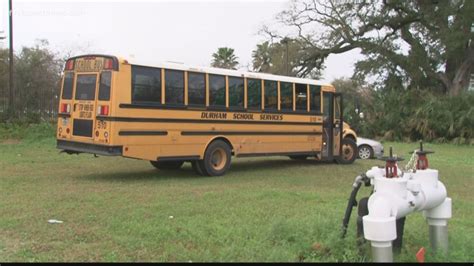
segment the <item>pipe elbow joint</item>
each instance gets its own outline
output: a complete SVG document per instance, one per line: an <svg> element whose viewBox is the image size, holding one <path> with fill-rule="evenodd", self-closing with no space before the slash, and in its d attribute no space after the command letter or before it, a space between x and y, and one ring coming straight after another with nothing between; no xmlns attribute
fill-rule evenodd
<svg viewBox="0 0 474 266"><path fill-rule="evenodd" d="M441 204L431 209L427 210L424 211L423 214L427 220L427 221L429 225L438 226L445 226L447 225L447 221L452 217L452 202L451 198L447 197Z"/></svg>
<svg viewBox="0 0 474 266"><path fill-rule="evenodd" d="M364 238L370 241L383 242L387 242L395 240L397 236L396 233L396 221L395 217L376 217L367 215L363 217Z"/></svg>
<svg viewBox="0 0 474 266"><path fill-rule="evenodd" d="M383 242L392 241L396 239L396 216L391 215L391 211L392 207L388 199L384 197L378 196L375 193L369 200L369 215L363 216L364 238L371 241Z"/></svg>
<svg viewBox="0 0 474 266"><path fill-rule="evenodd" d="M378 167L376 166L373 167L369 170L366 172L366 176L369 178L374 179L374 178L382 175L382 173Z"/></svg>
<svg viewBox="0 0 474 266"><path fill-rule="evenodd" d="M369 198L368 207L369 212L369 216L373 217L377 217L384 218L392 216L392 209L393 207L390 200L385 196L384 195L380 195L376 192Z"/></svg>

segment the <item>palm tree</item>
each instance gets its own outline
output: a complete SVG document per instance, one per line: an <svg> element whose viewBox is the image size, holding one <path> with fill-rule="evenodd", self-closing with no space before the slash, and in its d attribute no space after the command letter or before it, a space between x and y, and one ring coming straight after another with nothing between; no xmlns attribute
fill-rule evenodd
<svg viewBox="0 0 474 266"><path fill-rule="evenodd" d="M271 68L271 61L272 57L271 48L268 41L266 41L261 44L257 44L257 49L252 51L253 65L254 72L255 71L260 72L264 72L269 73Z"/></svg>
<svg viewBox="0 0 474 266"><path fill-rule="evenodd" d="M213 60L211 64L212 67L224 68L229 69L236 69L236 66L239 64L237 60L239 58L234 55L234 49L227 47L220 47L222 48L218 48L217 52L212 54Z"/></svg>

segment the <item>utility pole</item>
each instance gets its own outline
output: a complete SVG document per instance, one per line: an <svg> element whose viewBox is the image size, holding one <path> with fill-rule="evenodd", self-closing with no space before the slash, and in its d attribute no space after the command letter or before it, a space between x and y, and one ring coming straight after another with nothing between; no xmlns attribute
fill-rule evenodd
<svg viewBox="0 0 474 266"><path fill-rule="evenodd" d="M286 46L286 75L289 76L289 50L288 46L289 38L286 37L282 39L282 44L283 42Z"/></svg>
<svg viewBox="0 0 474 266"><path fill-rule="evenodd" d="M0 98L1 96L1 107L2 112L5 112L6 110L6 89L3 85L0 93L1 93ZM2 43L4 39L6 39L5 35L4 34L3 30L1 31L0 32L0 40ZM3 63L3 60L2 61Z"/></svg>
<svg viewBox="0 0 474 266"><path fill-rule="evenodd" d="M289 55L288 40L286 43L286 64L287 76L289 76Z"/></svg>
<svg viewBox="0 0 474 266"><path fill-rule="evenodd" d="M9 0L9 108L13 113L14 109L14 94L13 67L13 21L12 4L12 0Z"/></svg>

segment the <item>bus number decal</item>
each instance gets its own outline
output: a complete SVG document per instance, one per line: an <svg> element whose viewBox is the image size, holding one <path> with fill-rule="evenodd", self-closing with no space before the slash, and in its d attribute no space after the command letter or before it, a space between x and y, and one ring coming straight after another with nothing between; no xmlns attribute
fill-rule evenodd
<svg viewBox="0 0 474 266"><path fill-rule="evenodd" d="M100 129L106 129L107 127L107 122L103 121L100 121L100 119L97 123L97 128Z"/></svg>

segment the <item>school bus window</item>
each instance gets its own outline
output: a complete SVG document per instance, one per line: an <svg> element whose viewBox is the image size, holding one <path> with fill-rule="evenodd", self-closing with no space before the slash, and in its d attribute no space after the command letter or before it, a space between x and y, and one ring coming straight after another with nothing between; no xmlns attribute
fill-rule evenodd
<svg viewBox="0 0 474 266"><path fill-rule="evenodd" d="M281 110L293 110L293 85L292 83L284 82L280 82L280 106Z"/></svg>
<svg viewBox="0 0 474 266"><path fill-rule="evenodd" d="M107 71L108 72L102 72L100 76L99 94L98 98L100 99L98 100L106 101L110 100L110 96L111 78L111 72Z"/></svg>
<svg viewBox="0 0 474 266"><path fill-rule="evenodd" d="M74 73L70 72L66 72L68 73L65 73L64 80L63 88L62 99L71 99L72 97L72 93L74 81Z"/></svg>
<svg viewBox="0 0 474 266"><path fill-rule="evenodd" d="M316 112L320 113L321 111L321 87L319 86L314 85L310 85L310 98L309 96L310 102L310 111L312 112Z"/></svg>
<svg viewBox="0 0 474 266"><path fill-rule="evenodd" d="M206 92L205 75L204 73L200 73L188 72L188 105L201 106L205 106L206 100L205 95L206 97Z"/></svg>
<svg viewBox="0 0 474 266"><path fill-rule="evenodd" d="M226 87L225 76L209 74L209 104L210 106L221 107L225 107L226 103Z"/></svg>
<svg viewBox="0 0 474 266"><path fill-rule="evenodd" d="M132 66L132 103L144 103L161 104L161 68L153 68L136 66Z"/></svg>
<svg viewBox="0 0 474 266"><path fill-rule="evenodd" d="M307 85L305 84L295 84L295 92L296 100L295 98L296 104L296 110L305 111L307 110Z"/></svg>
<svg viewBox="0 0 474 266"><path fill-rule="evenodd" d="M233 107L242 108L244 107L244 80L243 78L235 77L230 77L228 78L229 90L229 107Z"/></svg>
<svg viewBox="0 0 474 266"><path fill-rule="evenodd" d="M173 105L184 105L184 72L182 71L165 69L165 103Z"/></svg>
<svg viewBox="0 0 474 266"><path fill-rule="evenodd" d="M261 80L255 79L247 79L247 108L250 109L261 109L261 92L262 94Z"/></svg>
<svg viewBox="0 0 474 266"><path fill-rule="evenodd" d="M277 81L264 80L264 99L265 109L277 110L278 105L277 104L278 97L277 86Z"/></svg>
<svg viewBox="0 0 474 266"><path fill-rule="evenodd" d="M75 98L77 100L94 100L95 98L96 85L97 75L95 74L81 74L83 75L78 75L77 80Z"/></svg>

